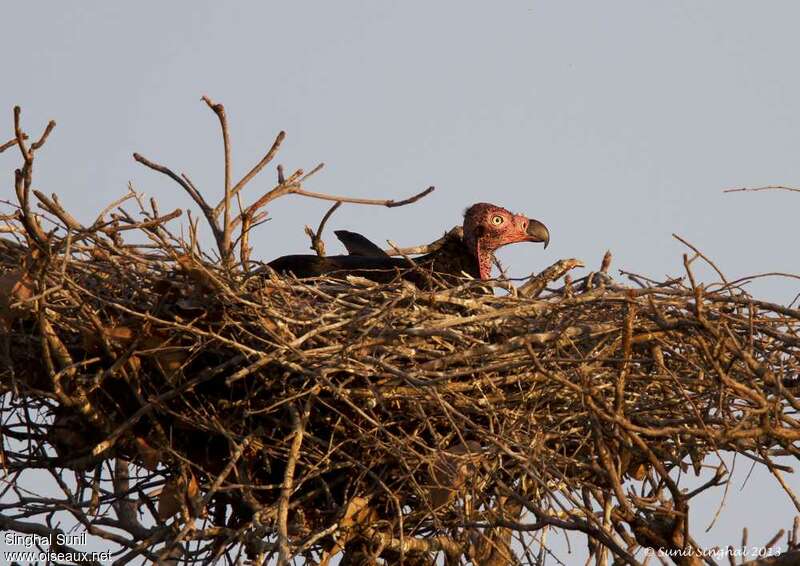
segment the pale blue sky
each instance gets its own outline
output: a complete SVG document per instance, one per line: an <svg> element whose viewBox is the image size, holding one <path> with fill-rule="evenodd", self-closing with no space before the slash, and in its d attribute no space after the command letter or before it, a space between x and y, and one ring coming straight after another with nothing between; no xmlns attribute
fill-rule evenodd
<svg viewBox="0 0 800 566"><path fill-rule="evenodd" d="M52 117L59 125L41 155L36 176L41 190L58 193L66 206L86 221L126 190L127 181L160 201L162 211L190 205L186 196L169 181L133 162L133 151L187 173L206 194L219 194L222 181L221 145L216 118L199 99L204 93L226 105L231 125L236 176L243 174L266 151L279 129L289 133L278 160L289 168L328 165L308 186L312 190L365 197L404 197L434 184L438 191L417 205L396 210L344 206L328 226L358 230L380 243L389 238L405 246L432 240L457 222L466 205L489 200L542 220L551 228L551 247L517 245L500 254L512 275L522 276L563 257L578 257L595 267L606 249L615 252L614 266L659 277L680 274L682 246L669 235L675 231L700 247L732 278L765 271L798 272L796 221L800 195L784 193L722 195L722 188L780 183L800 185L800 80L797 73L799 3L789 1L762 3L728 0L652 2L630 1L342 1L334 2L17 2L4 4L0 128L11 138L11 106L23 105L25 127L33 133ZM727 544L738 538L730 525L748 525L758 540L787 525L794 509L762 480L728 498L734 513L706 541ZM328 204L288 197L269 208L274 219L257 231L255 255L264 259L308 249L303 223L317 224ZM797 281L771 280L752 285L766 299L789 302L800 289ZM10 151L0 156L4 195L10 198L16 155ZM245 201L270 187L275 175L271 170L247 188Z"/></svg>

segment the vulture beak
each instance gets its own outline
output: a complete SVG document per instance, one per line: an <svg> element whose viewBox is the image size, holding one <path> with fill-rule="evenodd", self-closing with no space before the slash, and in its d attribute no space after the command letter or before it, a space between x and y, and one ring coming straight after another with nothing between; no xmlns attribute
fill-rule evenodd
<svg viewBox="0 0 800 566"><path fill-rule="evenodd" d="M544 242L544 248L547 248L550 240L550 235L546 226L537 220L529 219L527 230L527 241L536 242Z"/></svg>

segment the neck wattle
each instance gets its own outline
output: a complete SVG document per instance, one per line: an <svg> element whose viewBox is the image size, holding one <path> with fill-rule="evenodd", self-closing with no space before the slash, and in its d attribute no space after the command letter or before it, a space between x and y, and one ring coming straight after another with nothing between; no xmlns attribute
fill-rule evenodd
<svg viewBox="0 0 800 566"><path fill-rule="evenodd" d="M492 253L484 248L481 244L480 240L475 242L474 252L478 265L479 276L481 280L487 280L491 278L492 260Z"/></svg>

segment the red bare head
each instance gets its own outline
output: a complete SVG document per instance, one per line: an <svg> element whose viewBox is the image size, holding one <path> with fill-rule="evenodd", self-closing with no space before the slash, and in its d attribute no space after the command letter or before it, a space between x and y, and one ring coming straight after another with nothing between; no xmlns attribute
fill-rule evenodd
<svg viewBox="0 0 800 566"><path fill-rule="evenodd" d="M478 203L469 207L465 212L463 228L465 244L474 254L478 261L480 278L488 280L491 276L491 265L494 251L505 245L518 242L544 242L545 249L549 242L549 232L545 225L538 221L518 214L514 214L504 208L488 203Z"/></svg>

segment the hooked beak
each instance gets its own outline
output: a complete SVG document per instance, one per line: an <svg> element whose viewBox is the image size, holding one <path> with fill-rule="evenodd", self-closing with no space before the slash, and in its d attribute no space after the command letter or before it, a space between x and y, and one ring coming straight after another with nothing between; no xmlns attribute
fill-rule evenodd
<svg viewBox="0 0 800 566"><path fill-rule="evenodd" d="M536 242L543 242L546 250L550 240L550 235L546 226L537 220L529 219L527 230L527 241Z"/></svg>

